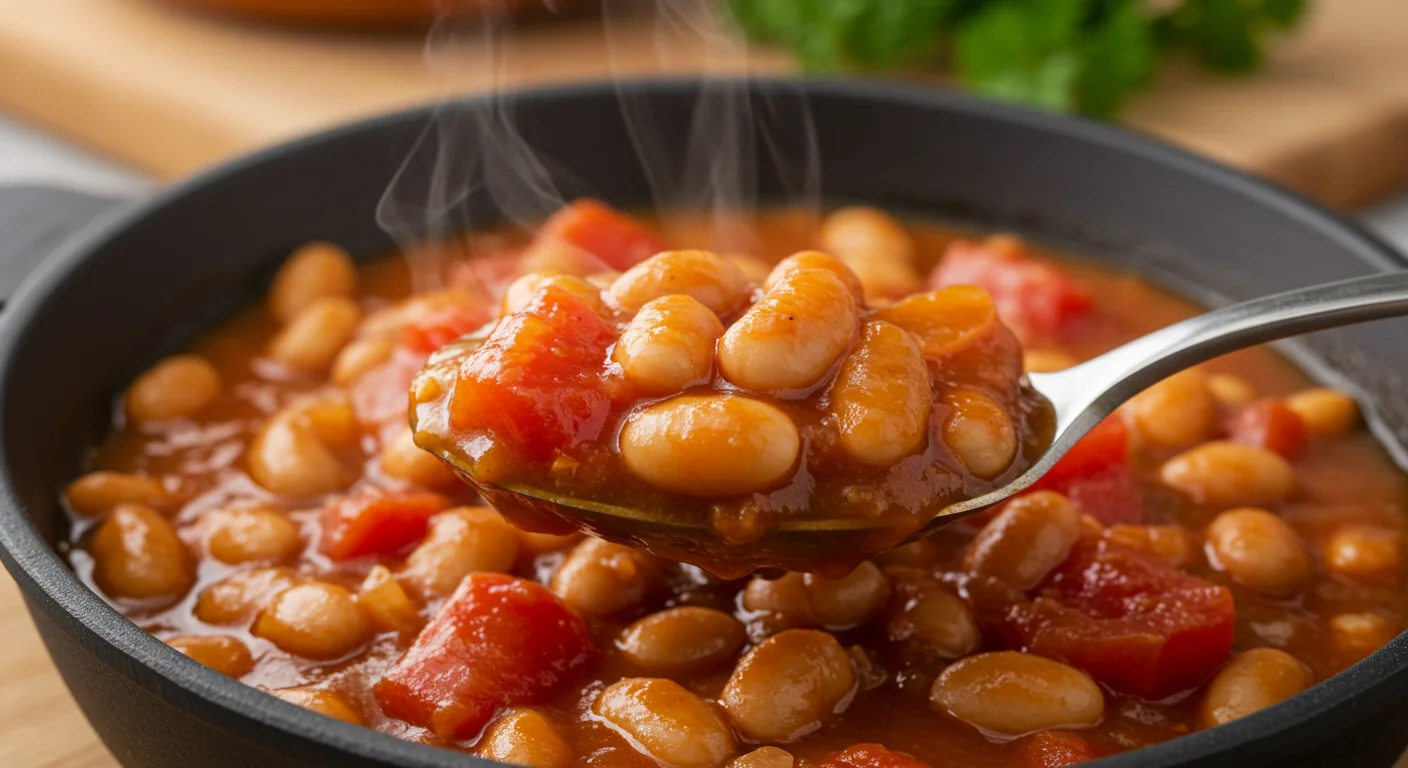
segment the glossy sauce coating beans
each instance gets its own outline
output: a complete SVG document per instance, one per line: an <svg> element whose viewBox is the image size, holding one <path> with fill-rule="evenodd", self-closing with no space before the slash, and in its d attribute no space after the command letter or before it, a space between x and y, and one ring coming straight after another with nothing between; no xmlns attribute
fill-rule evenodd
<svg viewBox="0 0 1408 768"><path fill-rule="evenodd" d="M1231 660L1209 684L1199 710L1201 724L1205 727L1223 724L1248 715L1284 700L1308 688L1312 681L1311 674L1304 664L1286 652L1269 648L1259 648L1240 654Z"/></svg>
<svg viewBox="0 0 1408 768"><path fill-rule="evenodd" d="M1284 458L1268 449L1226 442L1210 442L1191 449L1172 458L1161 467L1160 476L1165 484L1186 494L1199 503L1222 506L1267 504L1284 500L1295 488L1294 470Z"/></svg>
<svg viewBox="0 0 1408 768"><path fill-rule="evenodd" d="M845 283L831 271L808 269L788 274L771 287L764 296L724 333L718 348L718 363L725 378L734 384L758 392L773 392L803 389L819 382L848 346L856 332L858 308Z"/></svg>
<svg viewBox="0 0 1408 768"><path fill-rule="evenodd" d="M724 328L712 310L688 295L674 294L655 299L644 305L624 331L613 352L613 360L620 365L626 378L643 391L660 394L675 392L707 378L712 368L715 341L724 333Z"/></svg>
<svg viewBox="0 0 1408 768"><path fill-rule="evenodd" d="M221 394L222 382L220 374L208 361L194 355L177 355L161 362L134 381L128 390L125 401L127 417L138 423L150 423L194 417L204 410Z"/></svg>
<svg viewBox="0 0 1408 768"><path fill-rule="evenodd" d="M1218 413L1217 401L1208 385L1207 377L1198 369L1189 369L1161 381L1135 397L1129 407L1134 423L1144 438L1158 445L1169 447L1182 447L1206 439L1215 430Z"/></svg>
<svg viewBox="0 0 1408 768"><path fill-rule="evenodd" d="M620 454L628 470L654 485L682 493L706 496L725 496L765 489L781 480L795 466L801 445L796 426L784 412L762 401L738 396L681 396L640 411L628 418L620 438Z"/></svg>
<svg viewBox="0 0 1408 768"><path fill-rule="evenodd" d="M324 298L315 301L297 314L283 330L271 340L268 351L269 357L292 368L312 373L328 369L346 344L351 340L362 317L357 304L350 299L340 298Z"/></svg>
<svg viewBox="0 0 1408 768"><path fill-rule="evenodd" d="M170 522L154 510L137 504L122 504L113 510L96 531L89 546L94 562L94 579L106 593L117 597L171 601L183 595L195 582L195 563Z"/></svg>
<svg viewBox="0 0 1408 768"><path fill-rule="evenodd" d="M946 668L933 685L930 699L936 707L985 731L1006 736L1015 736L1055 728L1076 728L1094 725L1104 715L1104 697L1098 685L1082 672L1059 662L1033 655L1004 651L970 656Z"/></svg>
<svg viewBox="0 0 1408 768"><path fill-rule="evenodd" d="M746 640L745 628L730 615L714 609L694 606L681 606L652 614L633 623L624 632L616 644L630 660L644 668L676 671L699 667L722 661L736 652Z"/></svg>
<svg viewBox="0 0 1408 768"><path fill-rule="evenodd" d="M269 507L247 506L226 508L207 513L205 520L208 532L207 547L211 555L222 562L234 564L259 561L279 561L291 557L300 547L298 528L286 515Z"/></svg>
<svg viewBox="0 0 1408 768"><path fill-rule="evenodd" d="M956 659L973 653L981 644L981 635L972 611L962 599L946 589L931 586L904 600L890 620L886 631L891 641L907 645L922 653L945 659Z"/></svg>
<svg viewBox="0 0 1408 768"><path fill-rule="evenodd" d="M1014 426L1010 418L992 398L974 389L960 388L949 393L946 402L950 412L943 426L943 440L972 474L985 479L995 478L1010 467L1017 453L1018 441Z"/></svg>
<svg viewBox="0 0 1408 768"><path fill-rule="evenodd" d="M349 298L355 295L358 281L355 268L349 256L338 246L328 243L310 243L298 249L284 263L275 277L269 291L268 302L270 313L280 322L287 323L318 299L333 297Z"/></svg>
<svg viewBox="0 0 1408 768"><path fill-rule="evenodd" d="M238 678L246 674L254 668L254 660L247 646L239 639L226 635L209 635L207 636L180 636L169 639L167 644L187 656L227 676Z"/></svg>
<svg viewBox="0 0 1408 768"><path fill-rule="evenodd" d="M1358 405L1351 397L1337 390L1326 388L1313 388L1290 396L1286 401L1287 407L1298 416L1310 434L1323 437L1340 437L1351 431L1359 421Z"/></svg>
<svg viewBox="0 0 1408 768"><path fill-rule="evenodd" d="M1347 525L1339 528L1332 534L1325 547L1324 560L1328 570L1344 577L1369 582L1395 582L1402 567L1404 536L1401 531L1379 526L1363 525Z"/></svg>
<svg viewBox="0 0 1408 768"><path fill-rule="evenodd" d="M296 497L312 497L344 489L350 484L353 478L334 450L304 414L284 412L270 420L251 445L246 459L251 477L262 486L276 493Z"/></svg>
<svg viewBox="0 0 1408 768"><path fill-rule="evenodd" d="M346 698L336 692L303 687L269 691L273 695L282 700L311 711L356 725L365 725L365 718Z"/></svg>
<svg viewBox="0 0 1408 768"><path fill-rule="evenodd" d="M763 284L765 289L769 289L798 272L810 269L818 269L831 272L844 283L858 303L863 301L864 293L859 279L846 263L832 255L821 251L804 251L792 255L779 262L767 275Z"/></svg>
<svg viewBox="0 0 1408 768"><path fill-rule="evenodd" d="M623 679L604 690L593 706L595 714L626 735L648 755L664 764L684 768L712 768L719 766L733 754L735 746L731 729L711 706L674 681L656 678Z"/></svg>
<svg viewBox="0 0 1408 768"><path fill-rule="evenodd" d="M737 309L746 296L747 280L739 269L723 258L705 251L670 251L650 258L622 274L611 286L606 295L617 307L636 312L650 301L673 294L687 294L717 314L728 314Z"/></svg>
<svg viewBox="0 0 1408 768"><path fill-rule="evenodd" d="M992 576L1018 589L1026 590L1035 586L1057 565L1065 559L1080 533L1081 525L1078 511L1062 496L1053 492L1045 491L1022 496L1006 504L998 515L985 525L969 546L962 563L966 569Z"/></svg>
<svg viewBox="0 0 1408 768"><path fill-rule="evenodd" d="M356 650L370 637L371 631L366 616L352 595L343 588L330 584L314 582L290 587L277 594L256 620L252 632L291 653L311 659L333 659Z"/></svg>
<svg viewBox="0 0 1408 768"><path fill-rule="evenodd" d="M821 727L823 720L844 708L855 689L855 675L851 660L832 636L821 632L797 629L785 631L760 643L743 658L723 690L721 700L736 728L751 740L787 743Z"/></svg>
<svg viewBox="0 0 1408 768"><path fill-rule="evenodd" d="M573 763L573 753L549 719L539 711L515 708L506 711L490 725L479 741L477 752L483 758L530 768L567 768Z"/></svg>
<svg viewBox="0 0 1408 768"><path fill-rule="evenodd" d="M830 394L831 406L837 417L841 443L850 456L865 464L887 466L922 449L927 435L932 404L928 371L920 348L904 330L883 321L871 321L863 327L860 341L845 359Z"/></svg>
<svg viewBox="0 0 1408 768"><path fill-rule="evenodd" d="M110 511L122 503L138 504L160 511L169 509L174 501L157 479L114 472L90 472L73 481L66 490L66 501L73 512L86 517L93 517Z"/></svg>
<svg viewBox="0 0 1408 768"><path fill-rule="evenodd" d="M878 614L884 606L890 592L887 576L876 566L868 561L857 566L849 575L834 579L824 577L817 574L806 574L802 579L811 618L825 628L835 630L847 629L863 623Z"/></svg>
<svg viewBox="0 0 1408 768"><path fill-rule="evenodd" d="M658 583L658 570L651 557L631 548L597 539L586 539L575 547L562 562L551 579L551 590L567 604L584 615L595 616L609 615L639 604Z"/></svg>
<svg viewBox="0 0 1408 768"><path fill-rule="evenodd" d="M218 626L246 623L278 593L302 580L296 572L289 568L266 568L238 572L208 587L199 595L193 612L196 618L205 623Z"/></svg>
<svg viewBox="0 0 1408 768"><path fill-rule="evenodd" d="M458 508L435 515L430 521L427 536L407 557L401 575L408 585L425 597L448 596L467 574L475 572L507 572L515 562L518 551L518 536L511 526L491 510L479 508Z"/></svg>
<svg viewBox="0 0 1408 768"><path fill-rule="evenodd" d="M1209 559L1214 565L1228 572L1233 579L1251 588L1274 594L1284 594L1296 591L1308 581L1310 574L1308 558L1301 542L1293 529L1278 517L1266 510L1251 508L1241 508L1222 513L1208 527L1206 534Z"/></svg>

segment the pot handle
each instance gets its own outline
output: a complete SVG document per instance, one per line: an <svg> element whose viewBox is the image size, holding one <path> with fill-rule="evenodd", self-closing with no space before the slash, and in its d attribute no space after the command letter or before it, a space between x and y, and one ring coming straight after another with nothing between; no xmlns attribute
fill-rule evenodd
<svg viewBox="0 0 1408 768"><path fill-rule="evenodd" d="M39 264L69 238L104 214L131 202L125 198L99 195L60 188L34 185L0 187L0 306L4 305Z"/></svg>

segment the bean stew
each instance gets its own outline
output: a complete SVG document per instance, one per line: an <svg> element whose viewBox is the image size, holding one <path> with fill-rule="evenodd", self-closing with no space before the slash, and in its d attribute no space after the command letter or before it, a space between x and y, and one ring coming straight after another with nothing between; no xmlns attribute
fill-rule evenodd
<svg viewBox="0 0 1408 768"><path fill-rule="evenodd" d="M906 493L971 493L1016 472L1042 450L1042 413L1021 372L1060 370L1198 310L1135 276L1046 252L1011 235L984 237L852 207L821 217L785 208L750 217L747 249L671 250L710 243L708 218L686 213L638 219L586 200L567 207L535 233L496 229L424 246L406 255L436 286L415 291L405 258L356 265L337 245L308 243L286 259L263 301L137 377L116 402L113 430L61 496L73 526L66 554L76 573L131 620L188 657L297 706L401 738L536 768L670 766L685 768L1052 768L1127 751L1228 722L1293 696L1372 653L1403 629L1404 476L1363 427L1355 399L1314 383L1266 349L1240 351L1154 385L1094 430L1030 491L986 513L844 568L801 569L733 578L487 504L423 444L458 439L494 472L664 504L740 539L839 497L902 530ZM895 481L904 462L933 467L931 485ZM794 320L748 317L792 302Z"/></svg>

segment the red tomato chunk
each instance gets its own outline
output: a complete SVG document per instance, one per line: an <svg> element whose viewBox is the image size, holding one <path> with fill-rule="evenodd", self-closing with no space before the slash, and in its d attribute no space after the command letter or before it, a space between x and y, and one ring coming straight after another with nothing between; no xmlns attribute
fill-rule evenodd
<svg viewBox="0 0 1408 768"><path fill-rule="evenodd" d="M1061 768L1097 759L1099 755L1083 737L1066 731L1046 731L1024 738L1021 744L1022 765L1026 768Z"/></svg>
<svg viewBox="0 0 1408 768"><path fill-rule="evenodd" d="M1028 255L1016 241L1009 238L991 238L980 243L962 240L954 242L931 274L929 283L936 289L952 285L969 284L984 288L992 297L1001 319L1023 338L1059 338L1078 320L1089 316L1093 310L1093 300L1090 291L1064 274L1055 266L1038 261Z"/></svg>
<svg viewBox="0 0 1408 768"><path fill-rule="evenodd" d="M611 398L603 387L603 373L607 360L607 349L616 339L611 327L584 302L559 288L549 287L538 294L526 309L501 321L484 345L464 361L451 405L452 426L465 431L486 430L523 449L531 460L546 461L555 453L598 436L610 411Z"/></svg>
<svg viewBox="0 0 1408 768"><path fill-rule="evenodd" d="M499 574L477 573L467 576L434 619L428 624L398 663L389 670L373 690L379 704L388 715L428 729L441 738L453 740L474 736L503 707L526 705L542 700L595 658L597 651L584 621L545 588L530 581Z"/></svg>
<svg viewBox="0 0 1408 768"><path fill-rule="evenodd" d="M1124 421L1117 416L1112 416L1099 424L1073 447L1056 465L1033 486L1033 490L1053 490L1067 496L1077 509L1095 518L1105 525L1142 522L1144 518L1143 496L1137 479L1129 465L1129 431Z"/></svg>
<svg viewBox="0 0 1408 768"><path fill-rule="evenodd" d="M431 312L408 323L403 330L403 343L408 349L427 354L482 326L491 319L488 311L482 305L449 307Z"/></svg>
<svg viewBox="0 0 1408 768"><path fill-rule="evenodd" d="M1303 420L1279 399L1269 398L1253 403L1244 408L1229 420L1227 430L1230 439L1234 442L1268 449L1288 459L1295 459L1305 450L1307 436Z"/></svg>
<svg viewBox="0 0 1408 768"><path fill-rule="evenodd" d="M372 554L385 555L394 554L425 537L429 518L450 506L447 498L434 493L402 493L385 495L375 492L363 495L337 499L328 503L320 513L320 549L332 559L339 561Z"/></svg>
<svg viewBox="0 0 1408 768"><path fill-rule="evenodd" d="M860 744L845 750L821 765L820 768L932 768L928 764L904 753L894 752L876 744Z"/></svg>
<svg viewBox="0 0 1408 768"><path fill-rule="evenodd" d="M1061 660L1083 670L1112 689L1153 701L1196 687L1228 658L1233 638L1235 607L1230 590L1187 574L1142 553L1088 535L1079 540L1068 557L1033 593L1034 600L1010 605L1004 614L987 616L985 622L1001 644Z"/></svg>
<svg viewBox="0 0 1408 768"><path fill-rule="evenodd" d="M595 200L583 199L575 201L561 209L544 223L538 233L535 244L545 241L567 245L591 255L603 262L603 269L622 271L649 257L667 249L667 245L658 235L630 216Z"/></svg>

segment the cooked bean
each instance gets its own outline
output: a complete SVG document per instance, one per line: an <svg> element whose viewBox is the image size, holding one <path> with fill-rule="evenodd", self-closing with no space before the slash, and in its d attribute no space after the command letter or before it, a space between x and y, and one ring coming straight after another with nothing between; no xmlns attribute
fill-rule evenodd
<svg viewBox="0 0 1408 768"><path fill-rule="evenodd" d="M918 273L911 265L891 260L885 257L870 256L864 257L856 256L844 259L847 264L856 275L863 287L864 300L873 306L910 295L924 288L924 281Z"/></svg>
<svg viewBox="0 0 1408 768"><path fill-rule="evenodd" d="M931 565L939 556L938 549L932 541L926 538L895 548L876 556L876 562L885 566L904 566L921 568Z"/></svg>
<svg viewBox="0 0 1408 768"><path fill-rule="evenodd" d="M99 525L90 543L89 550L94 562L93 576L99 587L108 595L119 598L175 600L188 591L195 581L195 565L193 559L171 523L154 509L137 504L121 504Z"/></svg>
<svg viewBox="0 0 1408 768"><path fill-rule="evenodd" d="M269 290L268 301L270 312L280 323L287 323L303 310L319 299L331 297L353 298L357 290L357 274L352 260L342 248L331 243L314 242L302 246L287 258L277 273Z"/></svg>
<svg viewBox="0 0 1408 768"><path fill-rule="evenodd" d="M873 313L872 318L892 323L912 334L919 343L926 357L935 360L943 360L964 350L985 351L993 349L1019 351L1019 347L1011 333L1002 327L992 297L982 288L970 285L954 285L938 290L915 294ZM1004 364L999 370L1003 372L999 378L1006 379L1008 366ZM992 356L983 354L990 364ZM1013 378L1021 371L1011 371Z"/></svg>
<svg viewBox="0 0 1408 768"><path fill-rule="evenodd" d="M1257 398L1257 393L1254 387L1243 379L1235 375L1214 373L1207 376L1207 384L1210 391L1220 404L1227 406L1239 406L1248 404Z"/></svg>
<svg viewBox="0 0 1408 768"><path fill-rule="evenodd" d="M723 254L722 257L740 270L744 276L750 283L763 284L774 267L763 259L754 256L743 254Z"/></svg>
<svg viewBox="0 0 1408 768"><path fill-rule="evenodd" d="M365 725L365 719L357 708L342 695L331 691L299 687L277 690L270 690L270 694L282 700L311 711L356 725Z"/></svg>
<svg viewBox="0 0 1408 768"><path fill-rule="evenodd" d="M1024 369L1031 373L1047 373L1061 371L1075 366L1078 362L1074 357L1067 353L1056 350L1031 349L1024 352Z"/></svg>
<svg viewBox="0 0 1408 768"><path fill-rule="evenodd" d="M864 297L864 290L858 277L844 261L830 254L819 251L802 251L783 259L769 272L763 284L766 289L770 290L780 282L798 272L810 269L819 269L830 272L843 282L858 304L862 302Z"/></svg>
<svg viewBox="0 0 1408 768"><path fill-rule="evenodd" d="M483 758L530 768L568 768L573 762L574 754L550 720L542 713L532 709L515 707L505 710L490 724L478 743L476 753Z"/></svg>
<svg viewBox="0 0 1408 768"><path fill-rule="evenodd" d="M254 664L253 658L246 644L237 638L227 635L187 635L172 638L166 641L168 645L194 660L230 677L238 678L253 670Z"/></svg>
<svg viewBox="0 0 1408 768"><path fill-rule="evenodd" d="M1188 369L1161 381L1133 398L1129 406L1134 426L1147 441L1158 446L1174 448L1186 446L1207 439L1217 427L1218 404L1208 385L1206 375L1196 369Z"/></svg>
<svg viewBox="0 0 1408 768"><path fill-rule="evenodd" d="M708 703L673 681L655 678L632 678L619 681L606 688L593 705L593 712L612 727L621 732L650 757L663 764L683 768L718 768L735 753L735 742L730 728Z"/></svg>
<svg viewBox="0 0 1408 768"><path fill-rule="evenodd" d="M195 617L206 623L217 625L230 625L248 621L278 593L302 580L296 572L289 568L264 568L236 573L204 590L200 595L194 608Z"/></svg>
<svg viewBox="0 0 1408 768"><path fill-rule="evenodd" d="M557 534L530 532L515 528L519 539L520 551L534 557L540 555L563 550L577 543L582 537L581 533Z"/></svg>
<svg viewBox="0 0 1408 768"><path fill-rule="evenodd" d="M861 624L877 615L884 607L890 592L889 583L885 574L871 562L863 562L849 574L837 579L829 579L816 574L805 574L804 580L810 616L815 622L828 629L835 630L847 629Z"/></svg>
<svg viewBox="0 0 1408 768"><path fill-rule="evenodd" d="M775 579L753 578L745 587L742 598L742 604L745 610L756 612L768 612L796 619L810 619L810 609L805 575L797 572L789 572Z"/></svg>
<svg viewBox="0 0 1408 768"><path fill-rule="evenodd" d="M1189 563L1192 557L1194 544L1192 534L1181 525L1156 525L1116 524L1103 531L1106 538L1129 548L1139 550L1158 557L1174 567L1182 568Z"/></svg>
<svg viewBox="0 0 1408 768"><path fill-rule="evenodd" d="M973 612L963 600L948 590L935 586L920 589L916 594L905 601L888 623L887 632L890 641L907 645L924 655L945 659L961 658L977 651L981 637Z"/></svg>
<svg viewBox="0 0 1408 768"><path fill-rule="evenodd" d="M748 280L735 265L708 251L682 250L664 252L645 260L623 273L611 286L606 294L612 303L629 312L637 311L652 300L672 294L687 294L719 315L731 314L738 309L748 294Z"/></svg>
<svg viewBox="0 0 1408 768"><path fill-rule="evenodd" d="M398 433L382 450L380 461L382 471L394 478L432 489L454 489L460 487L460 481L453 471L434 455L416 445L411 431L407 429Z"/></svg>
<svg viewBox="0 0 1408 768"><path fill-rule="evenodd" d="M878 258L906 265L913 264L916 248L913 239L903 225L893 217L879 209L863 206L852 206L839 209L823 219L818 236L818 243L821 248L847 260L853 257Z"/></svg>
<svg viewBox="0 0 1408 768"><path fill-rule="evenodd" d="M75 480L66 489L65 496L69 506L75 513L87 517L94 517L110 511L119 505L127 503L138 504L160 511L170 511L175 505L175 501L156 478L106 471L88 472Z"/></svg>
<svg viewBox="0 0 1408 768"><path fill-rule="evenodd" d="M377 565L370 570L358 589L357 601L377 631L392 631L410 635L420 630L424 623L415 607L400 584L394 579L389 569L382 565Z"/></svg>
<svg viewBox="0 0 1408 768"><path fill-rule="evenodd" d="M1336 574L1355 580L1391 582L1397 581L1401 575L1403 544L1404 536L1401 532L1390 528L1370 525L1346 525L1335 530L1325 545L1324 558L1327 569Z"/></svg>
<svg viewBox="0 0 1408 768"><path fill-rule="evenodd" d="M943 425L943 439L967 470L975 476L984 479L993 479L1008 469L1015 457L1018 448L1016 432L1011 419L993 399L975 389L959 388L946 394L945 402L951 410Z"/></svg>
<svg viewBox="0 0 1408 768"><path fill-rule="evenodd" d="M1356 661L1365 657L1377 650L1395 637L1396 631L1384 617L1371 613L1346 613L1333 616L1329 622L1330 633L1333 647L1350 661Z"/></svg>
<svg viewBox="0 0 1408 768"><path fill-rule="evenodd" d="M1295 489L1294 469L1283 457L1267 449L1222 441L1214 441L1194 447L1169 459L1160 469L1160 477L1163 483L1185 494L1198 503L1222 507L1271 504L1288 498Z"/></svg>
<svg viewBox="0 0 1408 768"><path fill-rule="evenodd" d="M1205 728L1227 723L1278 703L1308 688L1314 682L1309 669L1300 661L1286 652L1269 648L1258 648L1238 654L1221 669L1208 685L1199 709L1200 725Z"/></svg>
<svg viewBox="0 0 1408 768"><path fill-rule="evenodd" d="M223 562L235 564L257 561L279 561L289 558L298 551L300 544L298 527L284 514L268 506L238 506L214 510L206 514L203 521L207 531L207 547L211 555Z"/></svg>
<svg viewBox="0 0 1408 768"><path fill-rule="evenodd" d="M857 682L851 660L832 635L814 630L793 629L782 632L765 640L744 656L725 686L721 700L736 728L748 738L757 741L788 743L820 728L824 718L840 711L848 704Z"/></svg>
<svg viewBox="0 0 1408 768"><path fill-rule="evenodd" d="M1007 503L993 519L989 521L971 542L962 560L964 569L990 575L1020 590L1029 590L1041 582L1052 569L1065 559L1081 531L1080 514L1063 495L1049 491L1040 491L1021 496Z"/></svg>
<svg viewBox="0 0 1408 768"><path fill-rule="evenodd" d="M600 289L581 277L565 274L530 273L523 276L510 285L505 293L502 305L502 314L512 314L525 308L536 296L543 289L550 286L558 288L582 300L594 310L600 308L602 302Z"/></svg>
<svg viewBox="0 0 1408 768"><path fill-rule="evenodd" d="M882 321L872 321L864 324L860 341L845 358L830 393L830 406L837 419L841 445L851 457L865 464L886 466L924 449L932 406L932 395L928 369L919 346L907 333L896 326Z"/></svg>
<svg viewBox="0 0 1408 768"><path fill-rule="evenodd" d="M620 454L625 466L634 474L656 486L680 493L704 496L723 496L759 491L775 485L792 471L800 452L800 439L796 426L787 415L774 406L753 399L729 395L680 396L636 412L628 418L619 438Z"/></svg>
<svg viewBox="0 0 1408 768"><path fill-rule="evenodd" d="M1206 531L1208 558L1213 566L1228 573L1235 581L1256 590L1273 594L1289 594L1304 586L1311 576L1308 558L1303 545L1294 530L1280 518L1268 511L1254 508L1239 508L1222 513L1210 523Z"/></svg>
<svg viewBox="0 0 1408 768"><path fill-rule="evenodd" d="M271 603L260 612L251 631L257 636L265 638L287 652L310 659L327 660L343 656L361 647L369 639L372 632L367 617L350 592L336 585L319 582L311 582L292 586L275 595Z"/></svg>
<svg viewBox="0 0 1408 768"><path fill-rule="evenodd" d="M627 627L616 644L631 661L645 668L666 671L676 671L702 667L728 658L741 647L746 638L744 627L730 615L714 609L694 606L672 608L648 615Z"/></svg>
<svg viewBox="0 0 1408 768"><path fill-rule="evenodd" d="M794 768L794 757L789 753L777 747L765 746L754 750L735 759L728 764L727 768Z"/></svg>
<svg viewBox="0 0 1408 768"><path fill-rule="evenodd" d="M126 394L125 409L127 417L137 424L147 424L193 417L205 410L219 397L223 386L220 374L211 363L195 355L183 354L166 358L133 381Z"/></svg>
<svg viewBox="0 0 1408 768"><path fill-rule="evenodd" d="M289 367L309 373L319 373L327 370L347 343L353 338L361 318L360 310L355 302L348 298L332 297L319 299L301 311L270 341L267 353L270 358Z"/></svg>
<svg viewBox="0 0 1408 768"><path fill-rule="evenodd" d="M850 344L858 326L858 306L844 283L830 271L811 269L792 273L777 283L723 334L718 347L718 363L723 376L735 385L760 392L784 391L806 388L820 381Z"/></svg>
<svg viewBox="0 0 1408 768"><path fill-rule="evenodd" d="M481 507L462 507L440 513L431 518L426 538L407 556L402 576L407 585L425 597L442 597L451 594L466 575L476 572L508 572L516 561L518 553L518 537L514 528L492 509Z"/></svg>
<svg viewBox="0 0 1408 768"><path fill-rule="evenodd" d="M568 605L581 613L592 616L606 616L638 605L657 584L659 577L658 567L650 556L632 548L593 538L581 542L568 554L550 580L550 589Z"/></svg>
<svg viewBox="0 0 1408 768"><path fill-rule="evenodd" d="M677 392L691 384L706 379L712 370L715 343L725 330L713 311L688 295L674 294L652 300L643 306L624 331L614 348L612 356L629 382L645 393L662 394Z"/></svg>
<svg viewBox="0 0 1408 768"><path fill-rule="evenodd" d="M333 362L330 379L335 384L342 387L347 387L362 377L366 373L388 361L397 346L394 337L382 335L355 339L342 348Z"/></svg>
<svg viewBox="0 0 1408 768"><path fill-rule="evenodd" d="M288 496L311 497L339 491L351 484L353 477L334 452L321 438L313 423L303 416L285 411L272 418L251 443L246 459L250 475L258 484L271 491Z"/></svg>
<svg viewBox="0 0 1408 768"><path fill-rule="evenodd" d="M1076 728L1094 725L1104 715L1104 698L1099 686L1086 674L1065 664L1039 656L1009 651L1000 651L967 657L947 667L934 683L930 698L934 706L980 729L1005 736L1015 736L1055 728Z"/></svg>
<svg viewBox="0 0 1408 768"><path fill-rule="evenodd" d="M1359 422L1359 409L1355 400L1343 392L1330 388L1313 388L1292 395L1286 399L1286 406L1300 417L1309 434L1322 437L1336 437L1348 434Z"/></svg>

